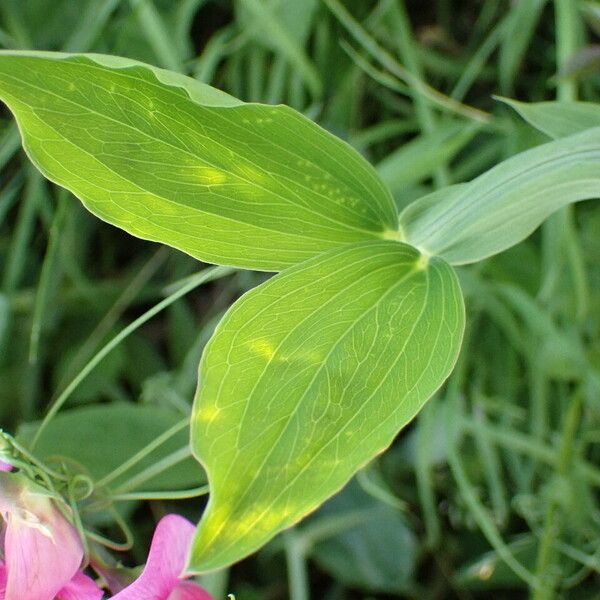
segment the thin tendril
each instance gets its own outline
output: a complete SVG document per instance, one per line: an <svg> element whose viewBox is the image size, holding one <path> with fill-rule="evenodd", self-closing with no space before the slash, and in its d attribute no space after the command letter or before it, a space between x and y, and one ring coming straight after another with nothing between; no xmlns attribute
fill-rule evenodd
<svg viewBox="0 0 600 600"><path fill-rule="evenodd" d="M126 493L132 490L161 473L165 470L175 465L191 456L191 451L188 445L187 445L173 452L154 464L140 472L124 483L115 490L116 494Z"/></svg>
<svg viewBox="0 0 600 600"><path fill-rule="evenodd" d="M112 501L125 501L158 500L170 500L187 499L201 496L207 494L209 491L209 485L204 485L198 487L185 490L171 491L160 491L133 493L122 493L111 496Z"/></svg>
<svg viewBox="0 0 600 600"><path fill-rule="evenodd" d="M158 303L126 327L113 338L100 350L96 354L62 392L54 402L38 428L31 444L32 451L50 422L70 397L73 392L79 385L106 356L118 345L132 333L157 314L203 283L225 276L234 270L228 267L213 267L204 270L192 277L183 285L165 299Z"/></svg>
<svg viewBox="0 0 600 600"><path fill-rule="evenodd" d="M122 517L114 507L110 507L113 518L119 528L124 535L125 541L123 542L116 542L108 538L94 532L84 529L85 534L88 538L105 547L118 552L124 552L130 550L133 545L133 534Z"/></svg>
<svg viewBox="0 0 600 600"><path fill-rule="evenodd" d="M152 452L186 427L188 423L188 418L186 417L167 430L141 450L135 454L126 461L95 483L97 487L104 487L116 479L121 475L137 464Z"/></svg>

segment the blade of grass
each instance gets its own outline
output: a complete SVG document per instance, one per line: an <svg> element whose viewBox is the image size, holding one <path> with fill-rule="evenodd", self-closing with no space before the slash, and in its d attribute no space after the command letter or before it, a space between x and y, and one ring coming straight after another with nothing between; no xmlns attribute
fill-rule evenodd
<svg viewBox="0 0 600 600"><path fill-rule="evenodd" d="M86 52L90 50L106 26L111 16L121 4L122 0L101 0L97 1L89 2L83 11L78 24L64 43L63 48L64 52Z"/></svg>
<svg viewBox="0 0 600 600"><path fill-rule="evenodd" d="M0 171L4 168L9 161L16 153L20 147L21 142L18 129L15 123L11 123L9 127L3 133L2 138L0 141Z"/></svg>
<svg viewBox="0 0 600 600"><path fill-rule="evenodd" d="M559 580L560 568L557 569L554 546L555 542L560 536L562 516L559 501L552 495L546 508L543 530L538 549L536 565L536 578L542 584L533 590L532 600L551 600L556 597L556 590ZM582 396L581 391L577 391L573 396L564 421L557 461L556 473L559 478L566 479L572 466L573 448L576 434L580 423L582 408Z"/></svg>
<svg viewBox="0 0 600 600"><path fill-rule="evenodd" d="M27 179L25 195L19 211L12 241L8 255L8 259L4 267L2 286L3 291L9 296L15 292L20 284L27 269L26 263L29 249L34 232L36 220L40 210L40 206L45 198L45 184L41 175L31 167L27 167Z"/></svg>
<svg viewBox="0 0 600 600"><path fill-rule="evenodd" d="M562 255L566 257L569 268L568 274L573 282L577 318L583 321L589 309L590 294L580 242L577 237L574 219L575 209L571 206L563 209L549 219L543 226L543 258L545 265L545 276L540 289L540 298L549 303L555 297L562 278ZM580 16L577 4L571 0L555 0L556 52L557 72L562 70L579 47ZM577 99L577 84L574 78L563 78L558 81L557 95L559 101L573 101Z"/></svg>
<svg viewBox="0 0 600 600"><path fill-rule="evenodd" d="M81 345L70 363L64 378L71 378L75 372L79 371L82 367L91 357L94 351L105 336L111 331L125 311L127 310L159 268L164 264L169 252L165 247L160 247L141 268L136 270L135 275L107 312L87 338ZM62 380L58 386L60 390L65 384Z"/></svg>
<svg viewBox="0 0 600 600"><path fill-rule="evenodd" d="M239 0L242 5L253 15L261 29L278 48L282 55L286 57L295 70L300 74L311 92L314 98L319 98L322 93L322 84L319 74L314 65L306 55L303 49L281 24L276 17L268 4L257 0Z"/></svg>
<svg viewBox="0 0 600 600"><path fill-rule="evenodd" d="M473 107L465 105L452 99L415 77L400 64L369 35L351 15L345 7L337 0L323 0L325 4L360 45L384 67L401 80L410 84L418 92L446 111L460 115L479 122L486 123L491 120L491 115Z"/></svg>
<svg viewBox="0 0 600 600"><path fill-rule="evenodd" d="M178 54L162 17L151 0L130 0L129 3L139 23L140 28L149 44L153 50L161 66L167 69L178 71L182 71L182 59Z"/></svg>
<svg viewBox="0 0 600 600"><path fill-rule="evenodd" d="M437 125L435 115L431 107L431 100L420 93L415 88L414 81L424 81L424 73L416 51L415 43L412 29L405 5L404 0L398 0L392 3L388 2L388 15L398 47L399 55L407 70L412 76L409 84L415 106L415 113L423 134L432 133L436 130ZM446 162L441 158L434 171L434 178L437 188L442 187L451 183Z"/></svg>
<svg viewBox="0 0 600 600"><path fill-rule="evenodd" d="M506 27L503 32L498 59L498 77L501 90L509 96L513 95L516 78L541 16L542 12L547 0L521 0L512 6L506 17Z"/></svg>
<svg viewBox="0 0 600 600"><path fill-rule="evenodd" d="M503 539L497 527L494 523L487 510L479 500L474 488L467 475L455 443L450 443L448 449L448 461L459 491L471 515L490 544L510 569L520 578L528 584L531 589L539 589L539 583L537 579L514 555Z"/></svg>

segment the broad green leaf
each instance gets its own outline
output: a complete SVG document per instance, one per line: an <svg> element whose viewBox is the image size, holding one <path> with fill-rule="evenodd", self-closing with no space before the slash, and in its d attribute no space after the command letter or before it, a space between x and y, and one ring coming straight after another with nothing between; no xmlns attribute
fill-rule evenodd
<svg viewBox="0 0 600 600"><path fill-rule="evenodd" d="M264 270L278 270L338 246L359 241L397 236L397 214L390 195L370 165L353 149L290 108L243 103L223 93L183 76L117 57L26 52L0 52L0 97L16 116L28 155L48 178L74 192L95 215L142 238L163 242L208 262Z"/></svg>
<svg viewBox="0 0 600 600"><path fill-rule="evenodd" d="M461 292L453 270L437 257L428 262L413 248L395 241L357 243L325 254L283 272L242 297L225 316L205 351L200 370L200 382L191 423L192 450L207 470L211 487L209 504L198 528L191 555L190 570L204 571L223 567L253 552L281 530L292 525L342 487L356 471L390 444L399 430L408 423L449 374L459 351L464 323L464 310Z"/></svg>
<svg viewBox="0 0 600 600"><path fill-rule="evenodd" d="M510 158L468 183L449 187L435 192L409 205L399 217L404 241L418 248L427 255L436 255L455 265L477 262L513 246L528 236L548 217L563 206L582 200L600 197L600 126L583 132L541 145Z"/></svg>
<svg viewBox="0 0 600 600"><path fill-rule="evenodd" d="M572 102L562 101L531 103L526 103L504 98L498 99L515 109L528 123L543 133L554 139L565 137L595 127L600 127L600 104L584 102Z"/></svg>
<svg viewBox="0 0 600 600"><path fill-rule="evenodd" d="M406 594L415 587L413 580L418 552L417 539L401 512L369 496L356 483L351 483L340 493L324 505L307 525L308 542L311 543L310 528L318 532L320 524L325 531L334 529L336 524L344 525L336 534L318 542L311 551L311 557L337 580L350 587L387 594Z"/></svg>
<svg viewBox="0 0 600 600"><path fill-rule="evenodd" d="M81 466L94 480L100 480L144 448L151 442L181 421L183 417L174 411L153 406L121 403L113 403L65 410L55 417L46 428L35 449L36 455L41 458L60 457ZM143 482L135 489L160 490L178 489L199 485L206 480L203 471L192 458L188 458ZM166 457L186 446L188 439L187 428L183 429L112 482L110 487L116 488ZM38 423L28 423L20 427L19 437L26 443L32 440L38 427Z"/></svg>

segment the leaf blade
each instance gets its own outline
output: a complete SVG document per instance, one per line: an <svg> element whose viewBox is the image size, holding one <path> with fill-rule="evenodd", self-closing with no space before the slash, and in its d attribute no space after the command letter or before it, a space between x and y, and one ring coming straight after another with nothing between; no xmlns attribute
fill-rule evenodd
<svg viewBox="0 0 600 600"><path fill-rule="evenodd" d="M0 54L0 96L16 115L28 154L47 177L74 192L94 214L136 236L168 244L207 262L264 270L278 270L342 244L384 237L397 230L397 217L391 196L370 165L354 150L295 111L283 106L244 104L216 90L182 76L116 57L4 52Z"/></svg>
<svg viewBox="0 0 600 600"><path fill-rule="evenodd" d="M453 265L468 264L482 260L505 250L526 238L548 217L563 206L580 201L600 196L600 126L533 148L506 160L469 183L451 186L420 199L408 206L400 216L400 224L405 240L427 254L440 256Z"/></svg>
<svg viewBox="0 0 600 600"><path fill-rule="evenodd" d="M355 471L390 444L397 431L409 421L450 372L458 353L464 324L464 309L458 284L451 268L436 258L426 268L416 250L396 242L367 242L336 250L288 270L244 296L224 318L205 353L200 369L200 383L192 420L192 450L209 472L212 494L195 540L190 569L202 571L219 568L252 552L285 527L290 526L345 484Z"/></svg>
<svg viewBox="0 0 600 600"><path fill-rule="evenodd" d="M578 133L594 127L600 127L600 105L590 102L568 101L560 101L529 103L499 97L498 99L511 107L526 121L532 126L553 139L557 139Z"/></svg>

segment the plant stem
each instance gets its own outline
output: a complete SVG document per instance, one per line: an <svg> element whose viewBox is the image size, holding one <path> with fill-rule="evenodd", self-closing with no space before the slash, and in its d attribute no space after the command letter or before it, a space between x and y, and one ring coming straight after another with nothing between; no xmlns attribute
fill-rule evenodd
<svg viewBox="0 0 600 600"><path fill-rule="evenodd" d="M118 334L103 347L86 365L58 397L51 407L41 423L31 444L32 451L42 434L52 419L69 398L72 393L77 387L104 358L108 354L134 331L174 302L202 284L227 275L234 270L227 267L213 267L204 270L189 279L187 283L147 311Z"/></svg>
<svg viewBox="0 0 600 600"><path fill-rule="evenodd" d="M391 21L397 30L397 37L400 56L408 71L418 80L424 81L424 74L416 52L411 24L405 7L404 0L399 0L390 5L390 13ZM436 119L430 104L430 100L418 92L414 86L414 82L409 82L414 102L416 116L423 133L430 133L436 130ZM433 173L437 189L449 184L450 180L447 164L440 164Z"/></svg>
<svg viewBox="0 0 600 600"><path fill-rule="evenodd" d="M192 453L189 444L186 445L173 452L136 474L119 486L115 491L115 496L121 496L124 494L137 489L148 481L170 468L192 456Z"/></svg>
<svg viewBox="0 0 600 600"><path fill-rule="evenodd" d="M559 75L568 62L573 56L577 50L578 46L578 3L573 0L555 0L556 53L557 70ZM557 89L557 98L561 101L573 101L577 99L577 85L574 78L560 78Z"/></svg>
<svg viewBox="0 0 600 600"><path fill-rule="evenodd" d="M292 530L287 530L284 534L284 541L289 583L289 596L290 600L309 600L310 596L309 593L308 576L306 566L306 560L304 546L300 537Z"/></svg>
<svg viewBox="0 0 600 600"><path fill-rule="evenodd" d="M510 548L505 542L485 507L481 504L461 462L458 452L455 446L451 443L448 453L448 462L463 499L474 519L488 541L507 566L533 589L537 589L539 585L535 576L515 557Z"/></svg>
<svg viewBox="0 0 600 600"><path fill-rule="evenodd" d="M556 296L556 288L561 279L561 269L562 255L566 257L572 279L578 319L583 319L589 310L589 290L581 247L576 233L574 219L574 208L570 205L551 217L544 226L543 250L544 270L545 276L541 286L540 297L547 302ZM577 81L573 78L561 77L561 73L568 62L575 54L579 45L580 18L578 11L578 3L573 0L555 0L556 62L559 79L557 87L557 100L562 101L577 101Z"/></svg>
<svg viewBox="0 0 600 600"><path fill-rule="evenodd" d="M185 417L162 434L150 443L96 483L97 487L104 487L116 479L137 464L156 449L175 435L187 427L189 419Z"/></svg>
<svg viewBox="0 0 600 600"><path fill-rule="evenodd" d="M124 493L111 495L110 498L113 501L131 501L154 500L176 500L194 498L205 495L209 492L209 485L204 485L198 487L184 490L168 491L164 491L160 490L134 493Z"/></svg>
<svg viewBox="0 0 600 600"><path fill-rule="evenodd" d="M552 568L555 556L555 543L560 534L561 524L561 514L560 505L554 494L550 499L546 512L543 530L538 550L536 569L537 577L541 584L539 588L532 595L533 600L550 600L555 597L557 578ZM565 420L558 455L558 460L556 472L559 481L568 477L572 464L574 439L581 419L582 401L582 394L579 390L573 395Z"/></svg>

